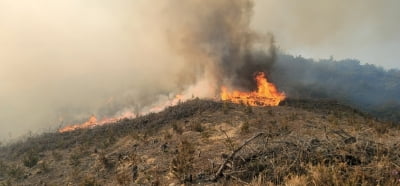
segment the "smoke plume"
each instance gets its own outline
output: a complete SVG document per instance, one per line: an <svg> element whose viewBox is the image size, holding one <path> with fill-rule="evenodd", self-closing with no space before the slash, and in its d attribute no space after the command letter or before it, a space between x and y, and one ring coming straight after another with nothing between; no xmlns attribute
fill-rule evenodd
<svg viewBox="0 0 400 186"><path fill-rule="evenodd" d="M262 70L268 70L274 60L274 53L271 35L261 35L257 33L250 28L250 23L253 12L253 1L249 0L233 0L205 1L200 0L190 1L186 1L172 0L167 6L166 11L171 17L166 21L168 25L168 39L178 55L182 56L185 60L185 69L181 74L184 80L183 84L192 84L205 77L209 77L213 80L212 84L218 87L222 84L229 84L236 87L248 90L255 88L253 77L254 72Z"/></svg>
<svg viewBox="0 0 400 186"><path fill-rule="evenodd" d="M253 12L253 0L196 0L190 1L168 0L155 3L143 0L131 1L120 0L112 1L83 1L79 0L57 1L16 1L0 0L0 60L0 76L2 80L0 88L0 139L17 137L29 131L54 131L57 127L83 121L94 115L100 118L121 115L125 112L138 112L148 109L152 105L170 100L176 94L184 94L184 98L195 96L202 97L213 97L217 95L222 84L241 89L254 89L253 76L254 71L268 71L274 60L273 39L271 35L259 35L250 28L250 23Z"/></svg>
<svg viewBox="0 0 400 186"><path fill-rule="evenodd" d="M213 97L217 95L221 85L242 90L254 90L253 72L264 70L276 84L290 96L303 95L295 86L303 82L304 85L325 85L319 76L311 74L309 70L299 71L290 63L274 63L276 57L274 43L274 37L270 34L259 34L273 32L279 47L306 55L313 52L325 57L336 53L335 57L361 57L362 61L383 64L383 59L391 62L391 66L398 66L395 49L399 48L398 0L375 1L371 0L339 1L322 2L315 0L296 2L285 0L273 1L247 0L164 0L155 2L146 0L115 0L111 1L97 0L61 0L57 1L41 0L0 0L0 139L14 138L30 131L37 132L52 131L61 126L85 121L92 115L103 117L120 116L127 112L139 112L149 110L154 105L173 99L176 94L183 94L184 99L192 97Z"/></svg>

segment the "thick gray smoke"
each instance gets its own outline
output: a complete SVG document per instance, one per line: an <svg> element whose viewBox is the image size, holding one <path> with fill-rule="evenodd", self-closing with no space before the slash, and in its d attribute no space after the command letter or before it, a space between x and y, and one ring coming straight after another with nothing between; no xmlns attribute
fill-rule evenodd
<svg viewBox="0 0 400 186"><path fill-rule="evenodd" d="M337 49L344 56L357 53L367 57L375 51L380 60L391 57L396 60L394 49L398 49L399 14L396 8L399 1L393 0L378 1L368 0L322 2L315 0L296 2L285 0L274 1L250 0L162 0L158 1L138 0L60 0L56 1L44 0L0 0L0 139L15 138L28 131L39 132L47 130L53 131L60 126L87 120L93 114L100 118L118 116L126 112L138 112L172 99L177 94L183 94L185 100L193 96L204 97L213 97L217 95L221 85L244 90L254 89L253 72L264 71L285 90L292 95L290 84L278 80L290 78L278 78L279 71L271 71L271 66L279 67L275 62L274 38L269 34L261 34L253 29L274 33L278 45L293 51L315 51L325 56L334 53Z"/></svg>
<svg viewBox="0 0 400 186"><path fill-rule="evenodd" d="M185 99L195 96L202 97L213 97L217 95L222 84L248 90L254 88L252 76L255 70L268 70L274 59L274 53L271 36L257 34L249 27L253 11L253 0L196 0L190 1L166 0L155 3L145 0L128 1L124 0L106 1L92 1L70 0L52 1L0 0L0 77L1 81L0 92L0 139L15 138L29 131L40 132L48 130L52 131L61 126L86 121L91 115L95 115L100 119L104 117L117 117L125 112L139 112L172 99L175 94L183 94Z"/></svg>
<svg viewBox="0 0 400 186"><path fill-rule="evenodd" d="M144 0L132 1L119 0L113 1L92 1L70 0L52 1L0 0L0 133L0 139L17 137L29 131L40 132L49 130L54 131L58 126L87 120L92 114L101 117L117 115L125 110L134 110L159 99L167 99L170 93L176 90L176 75L182 68L182 64L178 62L178 57L169 50L169 46L165 40L165 34L157 20L160 16L161 6L154 6Z"/></svg>
<svg viewBox="0 0 400 186"><path fill-rule="evenodd" d="M218 88L221 84L228 85L247 90L255 88L253 77L254 73L258 71L267 71L273 63L275 55L274 54L273 39L271 35L261 35L257 33L250 28L250 23L253 12L253 0L230 0L208 1L201 0L187 1L172 0L165 12L173 17L166 21L168 25L169 40L176 52L184 57L186 67L182 75L187 82L183 84L192 84L207 76L215 81L211 84L215 84Z"/></svg>

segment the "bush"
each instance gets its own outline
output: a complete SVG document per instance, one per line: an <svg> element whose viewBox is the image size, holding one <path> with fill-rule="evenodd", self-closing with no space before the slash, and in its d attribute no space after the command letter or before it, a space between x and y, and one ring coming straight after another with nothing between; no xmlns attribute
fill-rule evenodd
<svg viewBox="0 0 400 186"><path fill-rule="evenodd" d="M246 106L245 107L245 113L248 114L252 114L253 113L253 109L252 106L248 105Z"/></svg>
<svg viewBox="0 0 400 186"><path fill-rule="evenodd" d="M54 159L54 160L58 161L62 160L62 154L58 153L57 151L53 150L52 152L52 156Z"/></svg>
<svg viewBox="0 0 400 186"><path fill-rule="evenodd" d="M4 177L7 172L8 168L8 167L4 162L0 160L0 177Z"/></svg>
<svg viewBox="0 0 400 186"><path fill-rule="evenodd" d="M183 129L182 128L179 124L175 123L173 123L172 126L173 130L178 134L182 134L183 133Z"/></svg>
<svg viewBox="0 0 400 186"><path fill-rule="evenodd" d="M250 126L248 121L246 121L241 125L240 129L240 133L243 134L245 134L249 132L249 126Z"/></svg>
<svg viewBox="0 0 400 186"><path fill-rule="evenodd" d="M12 166L10 167L9 167L8 171L8 175L13 178L18 179L22 179L24 176L24 172L22 168L18 166Z"/></svg>
<svg viewBox="0 0 400 186"><path fill-rule="evenodd" d="M28 152L25 156L23 160L23 164L27 167L31 168L36 165L39 159L38 154L36 153L32 150Z"/></svg>
<svg viewBox="0 0 400 186"><path fill-rule="evenodd" d="M82 186L98 186L101 185L97 183L95 178L90 176L85 176L85 177L81 182L79 185Z"/></svg>
<svg viewBox="0 0 400 186"><path fill-rule="evenodd" d="M42 163L39 163L39 167L42 172L44 173L48 173L50 170L50 169L46 161L42 161Z"/></svg>
<svg viewBox="0 0 400 186"><path fill-rule="evenodd" d="M229 110L229 106L227 102L223 102L222 109L224 114L228 114Z"/></svg>
<svg viewBox="0 0 400 186"><path fill-rule="evenodd" d="M192 130L198 132L203 132L204 131L204 127L201 125L202 124L197 122L191 127L193 127Z"/></svg>
<svg viewBox="0 0 400 186"><path fill-rule="evenodd" d="M104 153L100 153L99 159L102 164L107 170L112 168L114 167L114 163L106 157Z"/></svg>
<svg viewBox="0 0 400 186"><path fill-rule="evenodd" d="M80 156L77 154L72 154L70 157L70 165L77 166L80 164Z"/></svg>
<svg viewBox="0 0 400 186"><path fill-rule="evenodd" d="M172 161L171 169L176 178L183 182L189 181L190 183L191 179L191 174L193 167L192 165L194 160L194 153L195 151L193 145L189 142L185 140L183 140L180 144L177 150L177 154L175 156Z"/></svg>

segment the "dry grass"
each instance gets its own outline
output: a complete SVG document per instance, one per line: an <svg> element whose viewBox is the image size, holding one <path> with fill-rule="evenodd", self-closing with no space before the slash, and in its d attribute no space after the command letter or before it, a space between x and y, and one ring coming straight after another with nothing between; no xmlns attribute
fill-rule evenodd
<svg viewBox="0 0 400 186"><path fill-rule="evenodd" d="M199 183L205 185L340 185L400 185L400 133L399 128L391 123L384 123L377 121L365 114L351 108L332 102L288 100L278 107L250 107L223 102L216 102L196 99L167 109L161 113L145 115L133 120L124 120L112 125L108 125L89 130L81 130L61 134L51 133L30 137L25 141L0 147L0 185L17 185L40 184L57 185L61 184L82 185L127 185L138 184L146 185L190 183ZM229 160L221 178L214 182L210 181L219 167L236 147L258 132L266 134L252 141Z"/></svg>
<svg viewBox="0 0 400 186"><path fill-rule="evenodd" d="M193 166L194 156L195 151L193 146L190 142L186 140L182 140L176 150L176 153L171 163L171 171L176 178L182 182L191 182L193 178L192 177Z"/></svg>

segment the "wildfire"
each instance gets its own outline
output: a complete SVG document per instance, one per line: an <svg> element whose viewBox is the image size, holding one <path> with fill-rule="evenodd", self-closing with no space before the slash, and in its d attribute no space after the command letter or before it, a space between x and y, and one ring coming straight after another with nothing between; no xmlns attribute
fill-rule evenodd
<svg viewBox="0 0 400 186"><path fill-rule="evenodd" d="M221 99L224 101L229 101L235 103L243 103L252 106L277 106L286 97L284 93L278 91L275 85L269 82L266 78L264 72L260 72L256 74L255 79L257 83L257 91L249 92L245 92L237 91L229 92L226 87L221 87Z"/></svg>
<svg viewBox="0 0 400 186"><path fill-rule="evenodd" d="M61 133L75 130L80 129L88 128L92 128L96 126L104 125L110 123L114 123L120 120L125 118L129 118L133 117L133 114L131 113L124 113L122 116L114 118L104 118L100 120L98 120L95 116L91 116L86 122L79 124L70 125L58 130Z"/></svg>
<svg viewBox="0 0 400 186"><path fill-rule="evenodd" d="M58 130L61 133L77 130L77 129L92 128L94 127L117 122L120 120L127 118L134 118L137 116L131 112L128 111L123 113L123 114L116 117L108 118L104 118L100 120L98 120L95 116L91 116L86 122L67 126ZM185 99L183 95L177 94L174 98L167 101L163 103L154 105L149 109L146 111L140 113L140 115L144 115L153 112L153 113L162 111L164 109L169 106L172 106L177 104L181 101Z"/></svg>
<svg viewBox="0 0 400 186"><path fill-rule="evenodd" d="M285 94L278 91L275 85L267 81L264 73L260 72L256 74L255 79L257 83L257 91L249 92L245 92L237 91L229 92L226 87L222 87L220 95L222 100L231 102L236 103L242 103L253 106L277 106L281 101L285 99ZM114 123L125 118L134 118L138 116L132 113L134 112L127 111L122 114L115 117L107 118L103 118L99 121L95 116L91 116L86 122L78 124L67 126L59 130L60 133L72 131L79 129L90 128L107 124ZM173 98L159 102L149 107L140 113L138 115L144 115L153 112L159 112L165 109L166 107L175 105L179 103L180 101L184 101L188 99L188 95L182 95L178 94Z"/></svg>

